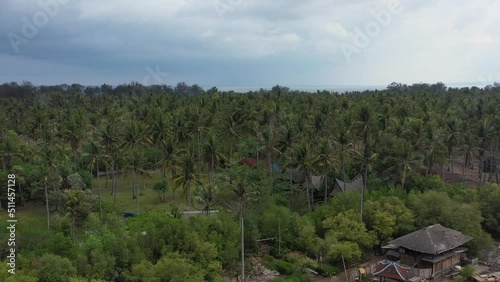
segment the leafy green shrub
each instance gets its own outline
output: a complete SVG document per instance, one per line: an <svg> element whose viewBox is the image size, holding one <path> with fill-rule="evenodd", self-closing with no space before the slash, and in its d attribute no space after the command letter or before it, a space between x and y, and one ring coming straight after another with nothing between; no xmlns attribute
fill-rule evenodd
<svg viewBox="0 0 500 282"><path fill-rule="evenodd" d="M69 281L71 277L76 276L76 269L68 258L63 257L48 253L42 256L39 260L34 263L37 270L37 275L40 282L65 281Z"/></svg>
<svg viewBox="0 0 500 282"><path fill-rule="evenodd" d="M338 272L339 274L339 268L328 264L323 263L321 266L316 269L319 274L323 276L332 276L337 274Z"/></svg>
<svg viewBox="0 0 500 282"><path fill-rule="evenodd" d="M264 255L263 259L264 259L265 262L272 262L274 261L274 257L270 255Z"/></svg>
<svg viewBox="0 0 500 282"><path fill-rule="evenodd" d="M300 267L297 266L289 262L285 261L274 261L270 262L265 262L264 264L266 268L277 271L282 275L290 275L295 273L298 272L300 273Z"/></svg>
<svg viewBox="0 0 500 282"><path fill-rule="evenodd" d="M271 270L276 270L277 272L277 261L265 261L264 264L265 267Z"/></svg>
<svg viewBox="0 0 500 282"><path fill-rule="evenodd" d="M281 274L286 275L290 275L294 272L294 268L297 267L293 264L285 261L278 261L276 265L276 270Z"/></svg>
<svg viewBox="0 0 500 282"><path fill-rule="evenodd" d="M292 253L294 252L286 254L285 259L286 257L286 261L293 263L295 265L299 266L303 266L311 268L316 268L318 267L317 263L313 260L303 255L296 253Z"/></svg>
<svg viewBox="0 0 500 282"><path fill-rule="evenodd" d="M473 275L474 275L474 268L472 265L468 265L464 267L463 267L460 272L458 281L462 282L466 282L471 280Z"/></svg>

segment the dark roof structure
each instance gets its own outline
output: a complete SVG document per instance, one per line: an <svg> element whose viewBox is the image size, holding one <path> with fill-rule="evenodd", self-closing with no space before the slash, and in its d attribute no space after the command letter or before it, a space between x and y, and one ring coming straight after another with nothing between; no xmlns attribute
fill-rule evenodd
<svg viewBox="0 0 500 282"><path fill-rule="evenodd" d="M473 239L472 237L465 235L458 231L444 227L438 223L421 229L398 238L389 242L389 245L385 246L386 249L393 249L401 247L422 253L428 254L437 255L456 248L459 247Z"/></svg>
<svg viewBox="0 0 500 282"><path fill-rule="evenodd" d="M403 266L393 261L381 261L376 267L374 272L373 275L376 276L384 277L389 278L396 280L403 281L408 281L411 277L411 268L406 266Z"/></svg>
<svg viewBox="0 0 500 282"><path fill-rule="evenodd" d="M305 174L304 170L299 170L301 171L294 169L286 169L286 173L291 175L291 177L292 181L296 184L301 184L305 182Z"/></svg>
<svg viewBox="0 0 500 282"><path fill-rule="evenodd" d="M292 182L296 184L305 184L306 182L305 170L290 169L286 169L285 172L287 175L291 175ZM321 175L311 175L309 184L313 187L319 188L321 184L323 181L323 176Z"/></svg>
<svg viewBox="0 0 500 282"><path fill-rule="evenodd" d="M349 182L345 182L338 179L335 180L334 189L335 190L344 192L346 191L355 190L361 191L364 182L363 177L360 173ZM344 187L345 187L345 191L344 191Z"/></svg>

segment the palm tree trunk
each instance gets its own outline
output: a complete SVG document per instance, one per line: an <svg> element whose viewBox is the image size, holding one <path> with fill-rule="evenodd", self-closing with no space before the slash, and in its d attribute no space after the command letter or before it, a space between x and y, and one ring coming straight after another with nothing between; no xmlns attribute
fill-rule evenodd
<svg viewBox="0 0 500 282"><path fill-rule="evenodd" d="M259 148L257 145L256 155L257 161L256 166L258 169L259 165Z"/></svg>
<svg viewBox="0 0 500 282"><path fill-rule="evenodd" d="M144 192L145 188L145 178L144 173L141 174L142 185L142 189ZM143 192L138 193L142 195L141 193Z"/></svg>
<svg viewBox="0 0 500 282"><path fill-rule="evenodd" d="M500 170L498 169L499 163L499 158L498 160L499 153L498 149L499 145L499 137L497 137L495 141L495 173L496 183L499 184L498 171Z"/></svg>
<svg viewBox="0 0 500 282"><path fill-rule="evenodd" d="M289 174L290 196L290 209L293 210L293 189L292 172L290 168L288 170Z"/></svg>
<svg viewBox="0 0 500 282"><path fill-rule="evenodd" d="M464 166L469 167L469 154L470 150L469 152L470 149L468 148L467 147L465 156L464 161Z"/></svg>
<svg viewBox="0 0 500 282"><path fill-rule="evenodd" d="M454 151L452 146L451 151L450 158L451 168L451 172L452 176L451 181L453 185L454 183Z"/></svg>
<svg viewBox="0 0 500 282"><path fill-rule="evenodd" d="M136 186L136 173L134 170L133 175L133 190L135 194L136 210L136 214L139 214L139 192L138 194L136 190L139 189Z"/></svg>
<svg viewBox="0 0 500 282"><path fill-rule="evenodd" d="M404 191L405 188L406 172L406 167L403 168L402 183L402 187Z"/></svg>
<svg viewBox="0 0 500 282"><path fill-rule="evenodd" d="M100 182L99 169L98 162L96 162L97 179L98 185L98 195L99 207L100 217L102 220L102 207L101 190Z"/></svg>
<svg viewBox="0 0 500 282"><path fill-rule="evenodd" d="M201 135L199 128L197 131L197 142L198 158L198 174L202 173L201 172L202 165L201 164L201 144L200 146L201 139L200 135Z"/></svg>
<svg viewBox="0 0 500 282"><path fill-rule="evenodd" d="M465 158L463 168L462 178L463 184L465 187L466 183L466 169L468 169L467 165L467 161Z"/></svg>
<svg viewBox="0 0 500 282"><path fill-rule="evenodd" d="M212 184L215 184L215 174L216 166L213 154L211 157L211 161L209 171L211 171L211 176L210 181L211 179Z"/></svg>
<svg viewBox="0 0 500 282"><path fill-rule="evenodd" d="M493 180L493 172L494 166L493 168L494 163L493 146L493 142L490 142L490 164L489 169L490 167L489 173L488 182L492 182Z"/></svg>
<svg viewBox="0 0 500 282"><path fill-rule="evenodd" d="M72 225L71 230L73 242L74 244L76 237L76 229L75 231L76 225L76 215L74 210L72 213ZM76 207L73 208L76 209Z"/></svg>
<svg viewBox="0 0 500 282"><path fill-rule="evenodd" d="M479 163L478 167L479 171L479 177L480 181L479 182L479 186L482 186L483 166L484 168L483 159L484 161L483 156L483 152L482 150L479 158Z"/></svg>
<svg viewBox="0 0 500 282"><path fill-rule="evenodd" d="M46 205L47 223L47 227L49 231L50 229L50 220L49 203L48 193L47 182L47 178L45 177L44 185Z"/></svg>
<svg viewBox="0 0 500 282"><path fill-rule="evenodd" d="M214 182L212 180L210 163L208 163L207 166L207 176L210 183Z"/></svg>
<svg viewBox="0 0 500 282"><path fill-rule="evenodd" d="M310 189L309 185L310 181L308 178L308 173L306 169L305 173L306 181L306 187L307 199L308 205L308 209L311 213L312 209L311 204L309 191Z"/></svg>
<svg viewBox="0 0 500 282"><path fill-rule="evenodd" d="M341 155L342 153L341 158L342 165L343 177L343 192L347 192L345 191L346 189L346 177L345 168L345 164L343 152L342 150Z"/></svg>
<svg viewBox="0 0 500 282"><path fill-rule="evenodd" d="M361 206L360 211L361 223L363 220L363 215L364 199L364 195L366 190L367 184L367 165L365 165L364 172L363 180L363 184L361 196Z"/></svg>
<svg viewBox="0 0 500 282"><path fill-rule="evenodd" d="M429 170L431 175L433 175L433 167L434 163L433 162L433 158L431 154L429 161Z"/></svg>
<svg viewBox="0 0 500 282"><path fill-rule="evenodd" d="M136 173L134 169L133 174L133 181L132 186L133 190L132 193L133 191L133 195L132 199L136 199L137 198L136 187Z"/></svg>
<svg viewBox="0 0 500 282"><path fill-rule="evenodd" d="M268 150L267 155L268 161L268 165L270 170L271 194L272 195L274 195L273 171L271 156L271 154L270 150Z"/></svg>
<svg viewBox="0 0 500 282"><path fill-rule="evenodd" d="M441 165L441 172L443 181L445 181L445 170L444 166L445 168L444 162L444 160Z"/></svg>
<svg viewBox="0 0 500 282"><path fill-rule="evenodd" d="M328 192L328 184L327 173L325 172L324 176L323 176L325 180L325 187L324 200L324 204L328 203L327 202Z"/></svg>
<svg viewBox="0 0 500 282"><path fill-rule="evenodd" d="M230 142L230 149L229 160L229 164L231 164L232 158L233 144L231 139L229 140Z"/></svg>
<svg viewBox="0 0 500 282"><path fill-rule="evenodd" d="M110 174L109 169L109 165L106 161L106 167L105 184L105 188L106 190L108 188L108 184L109 172ZM111 196L113 193L113 182L112 180L111 187L112 185L111 190ZM110 179L113 179L113 177L111 174L112 178Z"/></svg>

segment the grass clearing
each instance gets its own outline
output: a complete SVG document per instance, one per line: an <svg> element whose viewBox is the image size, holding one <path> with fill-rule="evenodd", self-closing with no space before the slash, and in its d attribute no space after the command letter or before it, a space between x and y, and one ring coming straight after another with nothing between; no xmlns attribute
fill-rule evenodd
<svg viewBox="0 0 500 282"><path fill-rule="evenodd" d="M161 202L157 193L157 192L152 189L154 184L162 180L162 175L160 171L150 171L150 177L144 176L144 185L142 176L138 176L136 180L136 184L141 194L139 196L139 212L143 212L153 210L164 210L169 211L172 203L178 204L181 209L188 209L185 199L180 195L180 191L175 191L175 201L172 193L174 186L171 176L167 177L168 185L168 190L166 193L165 202ZM135 212L136 210L136 201L133 197L133 179L132 175L122 175L119 176L117 184L116 207L121 210ZM105 187L105 177L100 177L101 187L101 193L103 202L110 204L114 203L114 197L111 193L111 176L108 180L108 188ZM94 185L93 193L98 194L97 187L98 187L97 178L94 178L93 187ZM194 204L194 209L200 209L199 205Z"/></svg>

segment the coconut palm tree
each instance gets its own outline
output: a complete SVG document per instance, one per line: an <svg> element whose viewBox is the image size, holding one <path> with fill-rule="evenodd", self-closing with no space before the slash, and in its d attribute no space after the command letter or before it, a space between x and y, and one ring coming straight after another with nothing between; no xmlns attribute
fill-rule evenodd
<svg viewBox="0 0 500 282"><path fill-rule="evenodd" d="M100 175L99 166L102 162L107 156L104 152L103 148L97 143L94 141L90 141L87 146L85 155L89 158L88 161L88 168L92 171L95 165L95 172L97 177L98 191L98 200L100 216L102 217L102 205L101 190ZM92 182L93 185L93 179Z"/></svg>
<svg viewBox="0 0 500 282"><path fill-rule="evenodd" d="M135 162L143 159L143 156L138 156L137 154L143 155L143 151L137 151L144 146L151 145L152 141L150 137L147 125L139 121L131 120L125 127L123 138L123 142L121 146L123 149L132 151L132 156L131 161ZM137 199L138 195L135 185L133 185L133 199ZM136 170L134 170L134 179L135 175Z"/></svg>
<svg viewBox="0 0 500 282"><path fill-rule="evenodd" d="M196 173L195 162L193 157L193 153L187 150L184 150L181 155L180 160L180 171L179 175L175 176L174 179L175 188L182 188L182 193L185 198L187 204L192 208L192 190L194 185L201 185L201 175Z"/></svg>
<svg viewBox="0 0 500 282"><path fill-rule="evenodd" d="M480 148L476 145L475 141L476 141L471 132L467 131L464 134L464 139L462 147L462 151L464 156L464 160L463 169L462 180L464 185L466 184L467 172L468 168L472 166L472 170L474 168L473 166L473 162L472 160L479 154Z"/></svg>
<svg viewBox="0 0 500 282"><path fill-rule="evenodd" d="M361 195L360 212L361 221L363 221L364 196L368 186L367 187L368 171L372 169L372 165L378 157L379 154L373 153L373 142L369 138L367 143L364 147L363 152L354 151L354 157L356 161L360 164L361 170L363 173L363 186L361 191Z"/></svg>
<svg viewBox="0 0 500 282"><path fill-rule="evenodd" d="M442 141L442 134L437 130L430 125L427 125L424 139L422 142L423 149L425 157L427 164L427 169L426 174L432 173L434 164L441 161L445 161L447 153L447 149L445 145Z"/></svg>
<svg viewBox="0 0 500 282"><path fill-rule="evenodd" d="M156 113L152 115L152 121L148 122L149 125L150 123L151 139L152 143L157 144L168 138L170 134L169 125L170 124L167 115L160 112L156 112Z"/></svg>
<svg viewBox="0 0 500 282"><path fill-rule="evenodd" d="M419 163L420 159L420 155L416 152L411 149L411 146L408 142L404 141L397 147L393 148L391 157L389 155L389 163L392 164L386 171L391 171L399 176L402 187L403 189L407 188L405 186L407 176Z"/></svg>
<svg viewBox="0 0 500 282"><path fill-rule="evenodd" d="M446 123L446 127L447 131L446 141L449 157L449 164L451 165L452 183L453 185L454 183L454 155L455 151L454 150L458 143L461 137L460 132L461 132L461 128L459 122L455 119L451 119Z"/></svg>
<svg viewBox="0 0 500 282"><path fill-rule="evenodd" d="M233 114L223 120L223 124L220 133L222 139L229 143L229 163L231 163L232 159L234 143L238 141L241 136L238 132L238 126L241 121L242 120L236 119L235 121L234 114Z"/></svg>
<svg viewBox="0 0 500 282"><path fill-rule="evenodd" d="M211 208L215 205L216 201L216 195L218 191L218 187L215 183L211 182L207 183L204 183L200 185L201 191L201 196L195 196L195 199L202 203L204 208L203 209L208 217L210 214Z"/></svg>
<svg viewBox="0 0 500 282"><path fill-rule="evenodd" d="M144 154L138 149L134 149L136 150L131 150L128 154L126 158L127 164L123 167L128 171L127 175L132 174L132 189L134 193L134 198L132 198L136 200L136 212L139 213L139 195L140 197L139 188L137 185L137 175L139 174L143 176L148 175L149 177L149 173L144 168L146 164L146 159L145 161Z"/></svg>
<svg viewBox="0 0 500 282"><path fill-rule="evenodd" d="M295 159L296 169L300 171L304 171L305 176L306 194L307 194L308 210L312 211L312 202L313 200L310 194L311 173L314 167L314 162L315 158L312 154L309 144L303 140L296 146L294 150L295 154Z"/></svg>
<svg viewBox="0 0 500 282"><path fill-rule="evenodd" d="M348 155L349 149L352 145L351 141L350 143L351 134L349 126L344 122L340 121L338 126L334 137L334 141L336 145L336 147L340 148L340 159L342 170L344 184L343 188L345 192L345 183L347 180L345 169L345 163L347 155Z"/></svg>
<svg viewBox="0 0 500 282"><path fill-rule="evenodd" d="M120 124L116 117L112 117L100 126L96 131L100 145L102 145L104 149L105 153L108 157L108 161L106 164L106 182L105 187L108 188L109 167L111 167L111 182L112 190L111 194L114 195L114 202L116 205L117 182L116 178L117 168L119 157L119 145L121 140L120 137Z"/></svg>
<svg viewBox="0 0 500 282"><path fill-rule="evenodd" d="M329 187L328 184L328 173L334 169L336 170L339 167L337 159L333 153L332 147L330 143L327 139L322 138L320 142L318 153L314 161L313 160L314 167L318 167L318 170L322 172L324 181L324 204L328 203L327 202L328 192Z"/></svg>
<svg viewBox="0 0 500 282"><path fill-rule="evenodd" d="M87 128L88 128L86 120L87 120L82 111L78 111L74 114L69 114L69 117L63 121L61 133L63 140L68 141L70 145L73 157L77 157L80 153L79 148L80 150L80 145L82 141L87 135Z"/></svg>
<svg viewBox="0 0 500 282"><path fill-rule="evenodd" d="M480 187L485 183L486 178L484 173L486 160L485 159L486 152L492 153L491 146L494 136L495 132L494 127L489 119L485 118L477 127L477 144L480 149L479 154L479 169Z"/></svg>
<svg viewBox="0 0 500 282"><path fill-rule="evenodd" d="M295 166L293 159L293 148L295 144L297 136L297 131L295 127L290 120L286 120L283 124L283 133L280 137L278 141L278 146L280 155L285 157L285 167L287 168L289 181L290 197L290 205L294 204L293 203L293 187L292 174L292 170Z"/></svg>
<svg viewBox="0 0 500 282"><path fill-rule="evenodd" d="M225 156L219 151L219 147L216 138L215 134L209 133L206 138L203 150L204 161L207 165L207 176L210 183L215 184L215 176L217 167L220 162L225 160Z"/></svg>
<svg viewBox="0 0 500 282"><path fill-rule="evenodd" d="M276 149L276 145L278 141L275 133L273 128L269 125L270 126L265 126L263 131L261 131L260 140L263 145L260 149L265 149L266 153L266 157L268 166L269 175L271 190L271 195L273 195L275 191L274 190L274 181L273 170L274 172L272 157L274 152L280 153L278 149Z"/></svg>
<svg viewBox="0 0 500 282"><path fill-rule="evenodd" d="M167 168L172 167L176 162L177 146L176 146L174 138L170 136L164 136L157 144L162 153L159 160L157 164L161 169L163 178L166 180L167 176ZM174 176L172 170L172 177Z"/></svg>

